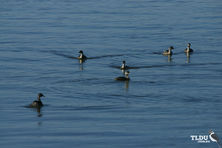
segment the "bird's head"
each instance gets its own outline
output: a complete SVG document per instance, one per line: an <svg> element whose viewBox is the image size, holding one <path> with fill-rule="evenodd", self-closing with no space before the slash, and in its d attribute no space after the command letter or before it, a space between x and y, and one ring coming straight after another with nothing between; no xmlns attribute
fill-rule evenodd
<svg viewBox="0 0 222 148"><path fill-rule="evenodd" d="M191 43L188 43L187 46L190 47L191 47Z"/></svg>
<svg viewBox="0 0 222 148"><path fill-rule="evenodd" d="M172 46L170 46L169 49L172 50L175 48Z"/></svg>
<svg viewBox="0 0 222 148"><path fill-rule="evenodd" d="M46 97L41 93L39 93L38 95L39 99L41 97Z"/></svg>

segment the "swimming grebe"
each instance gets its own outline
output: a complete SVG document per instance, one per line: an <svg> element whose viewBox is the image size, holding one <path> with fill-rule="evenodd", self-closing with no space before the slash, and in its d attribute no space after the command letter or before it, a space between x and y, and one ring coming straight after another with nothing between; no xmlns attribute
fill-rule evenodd
<svg viewBox="0 0 222 148"><path fill-rule="evenodd" d="M130 72L128 71L125 72L125 77L119 77L115 78L115 80L122 81L129 81L130 80L129 75Z"/></svg>
<svg viewBox="0 0 222 148"><path fill-rule="evenodd" d="M189 47L191 47L191 43L188 43L187 48L183 51L186 53L192 53L193 51L194 50Z"/></svg>
<svg viewBox="0 0 222 148"><path fill-rule="evenodd" d="M164 51L163 54L164 55L172 55L174 53L172 51L174 48L175 47L171 46L167 49L169 50Z"/></svg>
<svg viewBox="0 0 222 148"><path fill-rule="evenodd" d="M87 58L83 53L83 51L81 49L79 52L80 54L77 58L80 60L86 60Z"/></svg>
<svg viewBox="0 0 222 148"><path fill-rule="evenodd" d="M31 105L30 103L30 107L34 107L32 108L36 107L34 108L39 108L43 106L43 104L40 98L42 97L46 97L41 93L39 93L38 96L37 100L33 101Z"/></svg>
<svg viewBox="0 0 222 148"><path fill-rule="evenodd" d="M120 68L122 70L124 70L128 69L128 66L126 66L126 61L122 61L122 64Z"/></svg>

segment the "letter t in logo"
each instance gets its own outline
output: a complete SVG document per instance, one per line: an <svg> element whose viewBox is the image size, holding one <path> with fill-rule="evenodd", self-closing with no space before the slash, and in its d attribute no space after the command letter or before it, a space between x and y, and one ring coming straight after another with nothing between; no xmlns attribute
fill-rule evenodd
<svg viewBox="0 0 222 148"><path fill-rule="evenodd" d="M197 136L193 135L189 136L193 139L191 140L196 140Z"/></svg>

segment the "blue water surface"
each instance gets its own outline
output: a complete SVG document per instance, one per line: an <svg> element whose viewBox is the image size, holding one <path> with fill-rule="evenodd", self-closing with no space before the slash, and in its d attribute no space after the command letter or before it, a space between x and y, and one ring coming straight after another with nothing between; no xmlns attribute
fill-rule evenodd
<svg viewBox="0 0 222 148"><path fill-rule="evenodd" d="M213 142L207 143L199 143L191 140L191 135L207 135L210 129L214 130L217 135L222 138L222 90L222 60L222 1L216 0L161 0L157 1L149 0L46 0L2 0L0 6L0 126L0 148L59 148L63 147L128 148L143 147L174 148L218 148L217 144ZM122 71L116 68L121 65L122 60L126 60L127 65L137 68L130 70L130 82L118 82L113 79L118 76L122 76ZM47 97L41 99L46 106L38 110L25 107L35 99L40 91ZM174 46L174 55L170 58L158 54L170 46ZM91 58L82 63L72 57L78 57L79 50L83 50L86 55ZM183 52L189 41L192 45L194 52L189 58Z"/></svg>

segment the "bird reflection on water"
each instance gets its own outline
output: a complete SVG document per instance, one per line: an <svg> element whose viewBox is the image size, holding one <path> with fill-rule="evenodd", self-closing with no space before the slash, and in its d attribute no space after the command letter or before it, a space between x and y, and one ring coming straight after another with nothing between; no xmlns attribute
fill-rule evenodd
<svg viewBox="0 0 222 148"><path fill-rule="evenodd" d="M169 63L172 62L172 55L168 55L167 58L168 56L168 61Z"/></svg>
<svg viewBox="0 0 222 148"><path fill-rule="evenodd" d="M42 117L43 115L41 112L41 107L39 107L33 110L36 110L37 114L38 117Z"/></svg>
<svg viewBox="0 0 222 148"><path fill-rule="evenodd" d="M128 93L129 87L129 81L125 81L125 89Z"/></svg>
<svg viewBox="0 0 222 148"><path fill-rule="evenodd" d="M186 63L190 63L190 57L191 53L186 53L186 58L187 56Z"/></svg>
<svg viewBox="0 0 222 148"><path fill-rule="evenodd" d="M36 107L24 106L27 108L31 108L32 111L37 112L37 117L42 117L43 116L42 111L41 112L42 107Z"/></svg>
<svg viewBox="0 0 222 148"><path fill-rule="evenodd" d="M79 63L79 67L80 71L83 71L84 70L84 66L83 65L85 61L86 60L81 60L80 58Z"/></svg>

